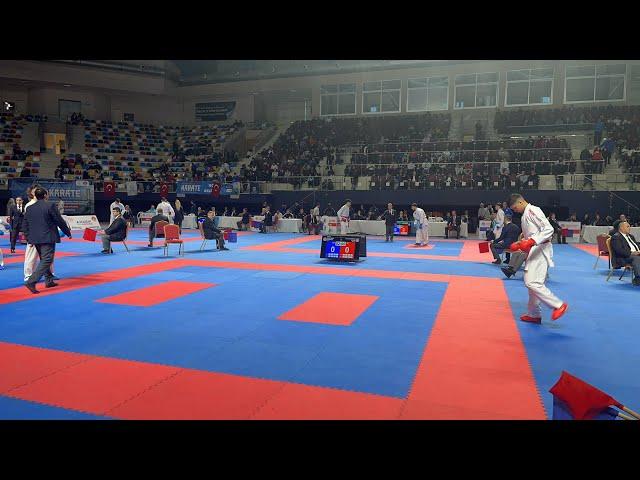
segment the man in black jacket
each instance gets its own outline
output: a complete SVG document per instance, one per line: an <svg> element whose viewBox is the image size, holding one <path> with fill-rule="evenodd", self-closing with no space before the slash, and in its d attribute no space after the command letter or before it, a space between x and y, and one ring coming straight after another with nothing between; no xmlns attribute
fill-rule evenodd
<svg viewBox="0 0 640 480"><path fill-rule="evenodd" d="M111 241L123 241L126 237L126 230L127 226L125 221L121 215L120 207L113 207L112 212L114 219L107 229L103 230L105 234L101 235L103 247L102 253L105 254L113 253L111 246Z"/></svg>
<svg viewBox="0 0 640 480"><path fill-rule="evenodd" d="M153 241L155 237L155 226L157 222L162 221L169 223L169 220L167 216L163 215L163 211L162 207L157 209L157 214L151 218L149 228L149 243L148 247L153 247Z"/></svg>
<svg viewBox="0 0 640 480"><path fill-rule="evenodd" d="M619 268L628 265L632 266L634 274L633 285L640 286L640 246L632 234L630 234L630 224L625 221L619 223L618 233L612 236L611 243L613 257L611 261L613 268Z"/></svg>
<svg viewBox="0 0 640 480"><path fill-rule="evenodd" d="M385 236L385 242L393 242L394 234L394 229L397 219L397 211L393 207L392 203L388 203L387 208L384 212L379 218L384 219L385 221L385 227L386 231Z"/></svg>
<svg viewBox="0 0 640 480"><path fill-rule="evenodd" d="M490 249L494 258L494 264L500 264L503 263L499 255L513 243L518 241L518 238L521 232L520 228L512 222L512 216L507 214L504 216L504 226L500 236L490 243ZM507 256L511 256L508 252ZM507 261L511 260L507 257Z"/></svg>
<svg viewBox="0 0 640 480"><path fill-rule="evenodd" d="M210 240L215 239L219 250L230 250L225 247L224 240L223 231L216 227L214 222L215 212L211 209L207 214L207 216L202 223L202 227L205 239Z"/></svg>
<svg viewBox="0 0 640 480"><path fill-rule="evenodd" d="M453 210L450 217L447 220L447 226L445 230L445 238L449 239L449 231L454 230L456 231L456 237L458 240L460 236L461 222L461 217L457 215L456 211Z"/></svg>
<svg viewBox="0 0 640 480"><path fill-rule="evenodd" d="M19 233L22 229L23 220L25 211L23 198L17 196L16 200L16 204L12 206L9 212L9 223L11 228L10 235L10 243L11 253L15 253L15 247Z"/></svg>
<svg viewBox="0 0 640 480"><path fill-rule="evenodd" d="M55 254L55 244L60 242L59 228L70 238L72 237L70 228L60 214L55 204L44 200L47 193L43 187L35 188L34 194L37 201L28 208L24 215L23 222L23 229L29 244L34 245L40 257L40 261L36 269L25 283L25 287L34 294L40 293L35 287L44 274L47 288L58 286L53 280L53 275L50 268L54 260Z"/></svg>

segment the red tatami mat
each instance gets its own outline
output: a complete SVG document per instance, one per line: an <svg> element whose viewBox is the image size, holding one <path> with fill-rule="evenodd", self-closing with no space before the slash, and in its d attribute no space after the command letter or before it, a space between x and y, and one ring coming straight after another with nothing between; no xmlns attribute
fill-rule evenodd
<svg viewBox="0 0 640 480"><path fill-rule="evenodd" d="M215 286L216 284L179 281L168 281L163 283L131 291L97 300L96 302L122 305L146 307L155 305L188 295L195 292Z"/></svg>
<svg viewBox="0 0 640 480"><path fill-rule="evenodd" d="M380 297L370 295L337 293L327 292L321 292L312 298L283 314L278 317L279 320L288 320L346 326L350 325Z"/></svg>

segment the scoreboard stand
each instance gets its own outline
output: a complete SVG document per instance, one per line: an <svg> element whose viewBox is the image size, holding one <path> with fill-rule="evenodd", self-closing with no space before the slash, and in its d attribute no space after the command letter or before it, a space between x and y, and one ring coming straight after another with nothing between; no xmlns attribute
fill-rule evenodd
<svg viewBox="0 0 640 480"><path fill-rule="evenodd" d="M322 240L320 254L320 258L328 259L333 261L342 262L359 262L361 257L366 257L366 235L323 235Z"/></svg>

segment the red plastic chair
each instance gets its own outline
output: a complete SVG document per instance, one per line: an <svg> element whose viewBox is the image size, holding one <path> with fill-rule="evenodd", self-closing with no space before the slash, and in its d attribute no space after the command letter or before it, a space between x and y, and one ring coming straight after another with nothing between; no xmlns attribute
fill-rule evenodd
<svg viewBox="0 0 640 480"><path fill-rule="evenodd" d="M606 242L608 238L611 238L606 234L601 234L597 236L598 254L596 261L593 268L596 268L600 257L603 256L608 257L610 262L609 250Z"/></svg>
<svg viewBox="0 0 640 480"><path fill-rule="evenodd" d="M170 244L179 244L179 254L184 255L184 247L183 240L180 239L180 235L179 226L174 224L169 224L164 227L165 242L164 247L164 255L168 257L168 250Z"/></svg>
<svg viewBox="0 0 640 480"><path fill-rule="evenodd" d="M164 221L157 221L155 225L155 238L161 238L165 235L164 232L164 227L169 224L168 222Z"/></svg>

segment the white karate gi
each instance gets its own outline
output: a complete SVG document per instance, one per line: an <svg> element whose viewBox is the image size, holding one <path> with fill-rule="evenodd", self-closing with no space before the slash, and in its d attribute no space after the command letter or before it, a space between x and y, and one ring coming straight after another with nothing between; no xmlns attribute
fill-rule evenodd
<svg viewBox="0 0 640 480"><path fill-rule="evenodd" d="M349 206L346 204L341 207L337 213L340 222L341 234L347 234L348 232L349 223L350 215L350 211Z"/></svg>
<svg viewBox="0 0 640 480"><path fill-rule="evenodd" d="M413 212L413 216L416 222L416 244L422 244L420 245L428 244L429 237L428 234L428 224L427 217L423 209L419 208L415 208L417 209Z"/></svg>
<svg viewBox="0 0 640 480"><path fill-rule="evenodd" d="M175 216L175 212L170 203L166 202L161 202L157 205L156 209L162 209L163 213L163 215L167 216L169 219L169 223L173 223L173 219Z"/></svg>
<svg viewBox="0 0 640 480"><path fill-rule="evenodd" d="M529 252L526 260L524 281L529 291L528 314L537 318L541 317L540 301L554 309L559 308L563 303L545 285L548 267L554 267L553 258L553 249L551 240L555 231L548 221L542 210L538 207L528 204L522 215L521 226L524 239L533 239L536 243Z"/></svg>
<svg viewBox="0 0 640 480"><path fill-rule="evenodd" d="M36 267L38 262L39 256L37 251L34 245L28 243L25 249L24 264L23 268L24 278L25 283L32 274ZM28 207L36 203L37 199L35 197L28 201L24 208L24 213ZM54 263L52 263L50 268L52 275L56 276L55 275L54 270Z"/></svg>
<svg viewBox="0 0 640 480"><path fill-rule="evenodd" d="M493 231L496 239L500 237L502 232L502 229L504 225L504 212L502 208L500 208L496 213L495 224L494 229Z"/></svg>

